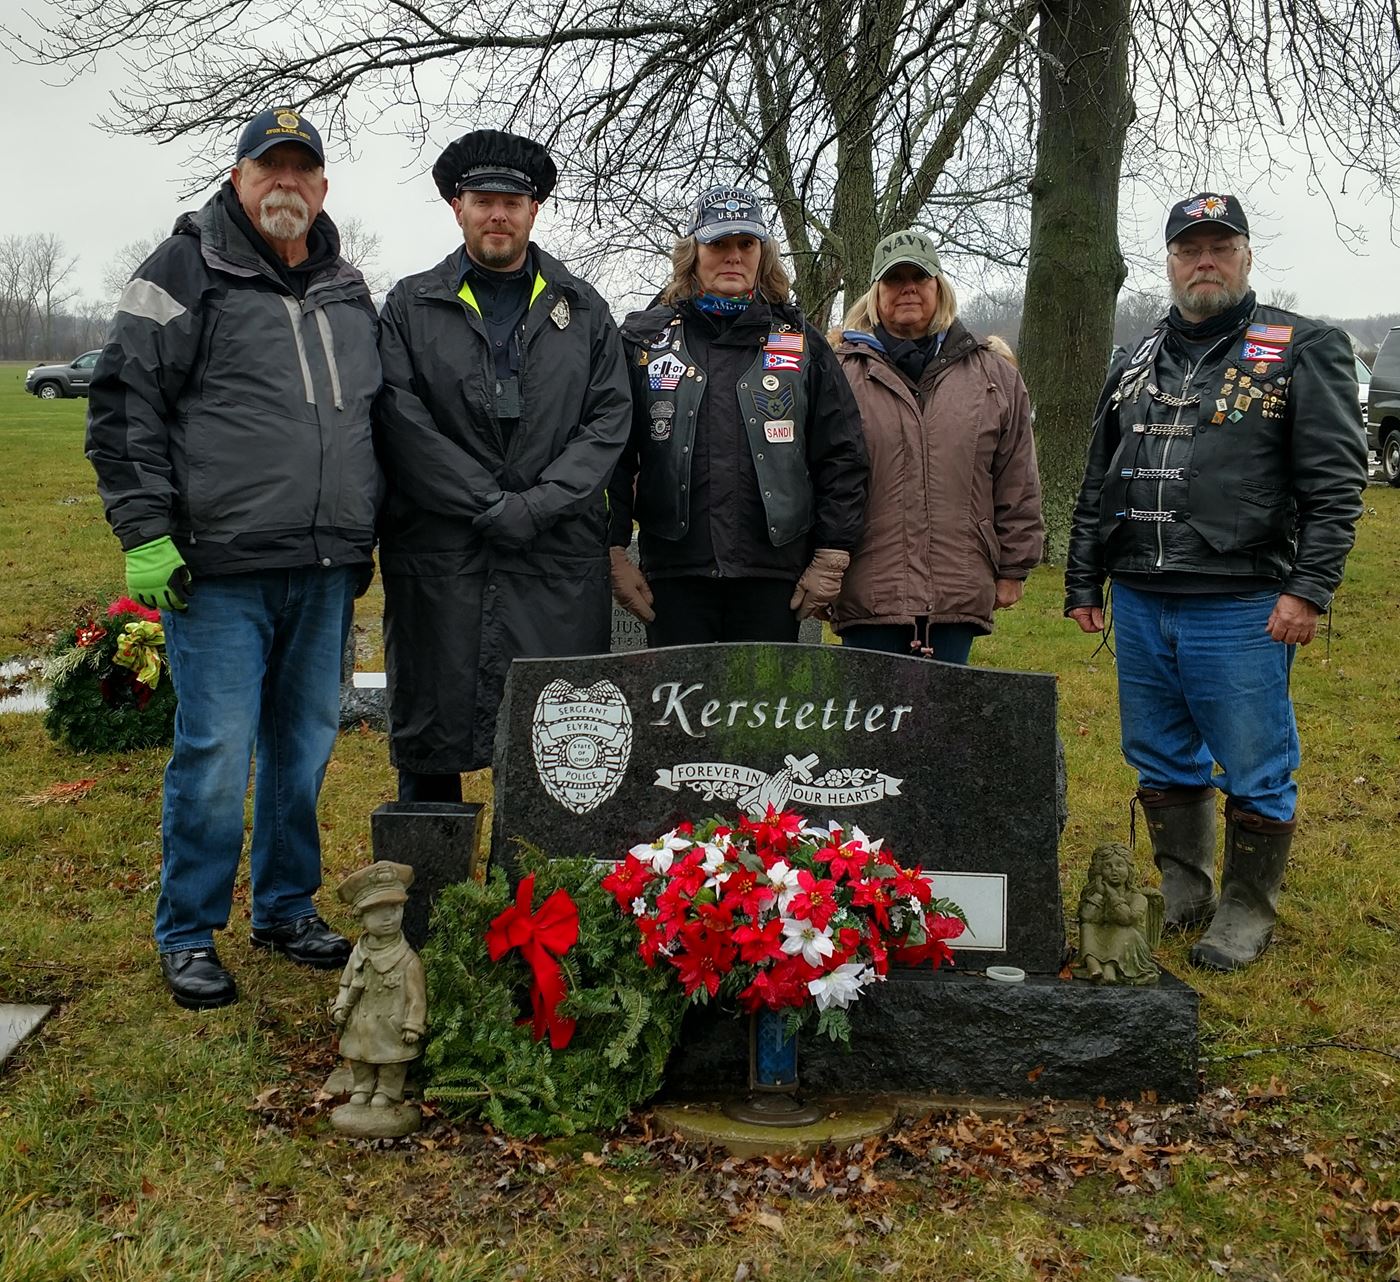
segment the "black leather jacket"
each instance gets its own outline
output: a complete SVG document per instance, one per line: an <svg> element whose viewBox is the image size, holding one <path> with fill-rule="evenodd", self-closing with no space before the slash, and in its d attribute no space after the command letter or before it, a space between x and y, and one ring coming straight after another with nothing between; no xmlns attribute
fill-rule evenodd
<svg viewBox="0 0 1400 1282"><path fill-rule="evenodd" d="M1084 479L1073 517L1067 565L1065 610L1102 604L1106 577L1129 575L1135 585L1151 588L1159 575L1161 590L1189 590L1189 576L1207 576L1224 585L1270 583L1325 610L1342 576L1366 486L1367 459L1351 347L1343 331L1279 309L1257 305L1237 328L1216 340L1203 354L1193 355L1164 321L1113 368L1099 400Z"/></svg>

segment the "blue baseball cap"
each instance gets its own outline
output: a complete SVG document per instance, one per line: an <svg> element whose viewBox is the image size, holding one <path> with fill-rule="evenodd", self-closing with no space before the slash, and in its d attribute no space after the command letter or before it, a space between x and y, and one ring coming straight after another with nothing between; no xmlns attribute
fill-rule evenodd
<svg viewBox="0 0 1400 1282"><path fill-rule="evenodd" d="M770 235L758 196L752 190L730 186L714 186L703 192L697 199L692 207L687 233L701 243L708 244L728 236L739 235L752 235L760 241L767 241Z"/></svg>
<svg viewBox="0 0 1400 1282"><path fill-rule="evenodd" d="M311 150L321 164L325 163L324 149L319 133L311 123L293 109L283 107L268 109L247 122L240 136L235 161L258 157L273 147L284 142L297 142Z"/></svg>

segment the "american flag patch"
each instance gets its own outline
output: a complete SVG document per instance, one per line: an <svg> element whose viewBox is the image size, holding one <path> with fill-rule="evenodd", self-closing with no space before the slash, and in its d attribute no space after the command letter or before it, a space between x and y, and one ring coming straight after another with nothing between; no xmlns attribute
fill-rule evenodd
<svg viewBox="0 0 1400 1282"><path fill-rule="evenodd" d="M1278 363L1283 361L1284 355L1281 349L1246 340L1242 347L1239 359L1246 362Z"/></svg>
<svg viewBox="0 0 1400 1282"><path fill-rule="evenodd" d="M1292 341L1293 327L1280 325L1253 324L1248 327L1245 338L1259 342L1275 344L1287 344Z"/></svg>
<svg viewBox="0 0 1400 1282"><path fill-rule="evenodd" d="M766 370L778 370L800 372L801 366L800 356L783 352L764 351L762 368Z"/></svg>
<svg viewBox="0 0 1400 1282"><path fill-rule="evenodd" d="M1221 218L1227 213L1227 203L1225 198L1211 195L1199 198L1183 208L1182 213L1186 216L1192 218Z"/></svg>
<svg viewBox="0 0 1400 1282"><path fill-rule="evenodd" d="M765 350L770 351L800 354L804 351L804 335L800 332L776 332L771 332L765 345Z"/></svg>

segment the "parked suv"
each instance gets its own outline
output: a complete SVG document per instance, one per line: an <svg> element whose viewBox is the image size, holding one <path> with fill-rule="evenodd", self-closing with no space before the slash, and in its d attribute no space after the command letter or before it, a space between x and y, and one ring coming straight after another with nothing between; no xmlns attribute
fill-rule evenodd
<svg viewBox="0 0 1400 1282"><path fill-rule="evenodd" d="M1371 375L1366 411L1368 448L1378 455L1380 476L1392 486L1400 487L1400 326L1391 329L1379 348Z"/></svg>
<svg viewBox="0 0 1400 1282"><path fill-rule="evenodd" d="M86 352L67 365L43 365L29 369L26 374L25 389L43 399L55 399L65 397L87 396L93 370L102 351L98 350Z"/></svg>

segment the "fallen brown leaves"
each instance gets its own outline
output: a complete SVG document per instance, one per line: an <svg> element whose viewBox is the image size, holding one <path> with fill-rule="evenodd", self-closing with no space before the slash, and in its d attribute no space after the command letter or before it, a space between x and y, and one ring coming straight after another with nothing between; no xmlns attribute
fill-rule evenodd
<svg viewBox="0 0 1400 1282"><path fill-rule="evenodd" d="M92 791L97 782L97 778L84 778L76 780L54 783L38 793L24 796L19 798L20 803L30 808L38 808L49 805L60 804L73 804L87 797Z"/></svg>

